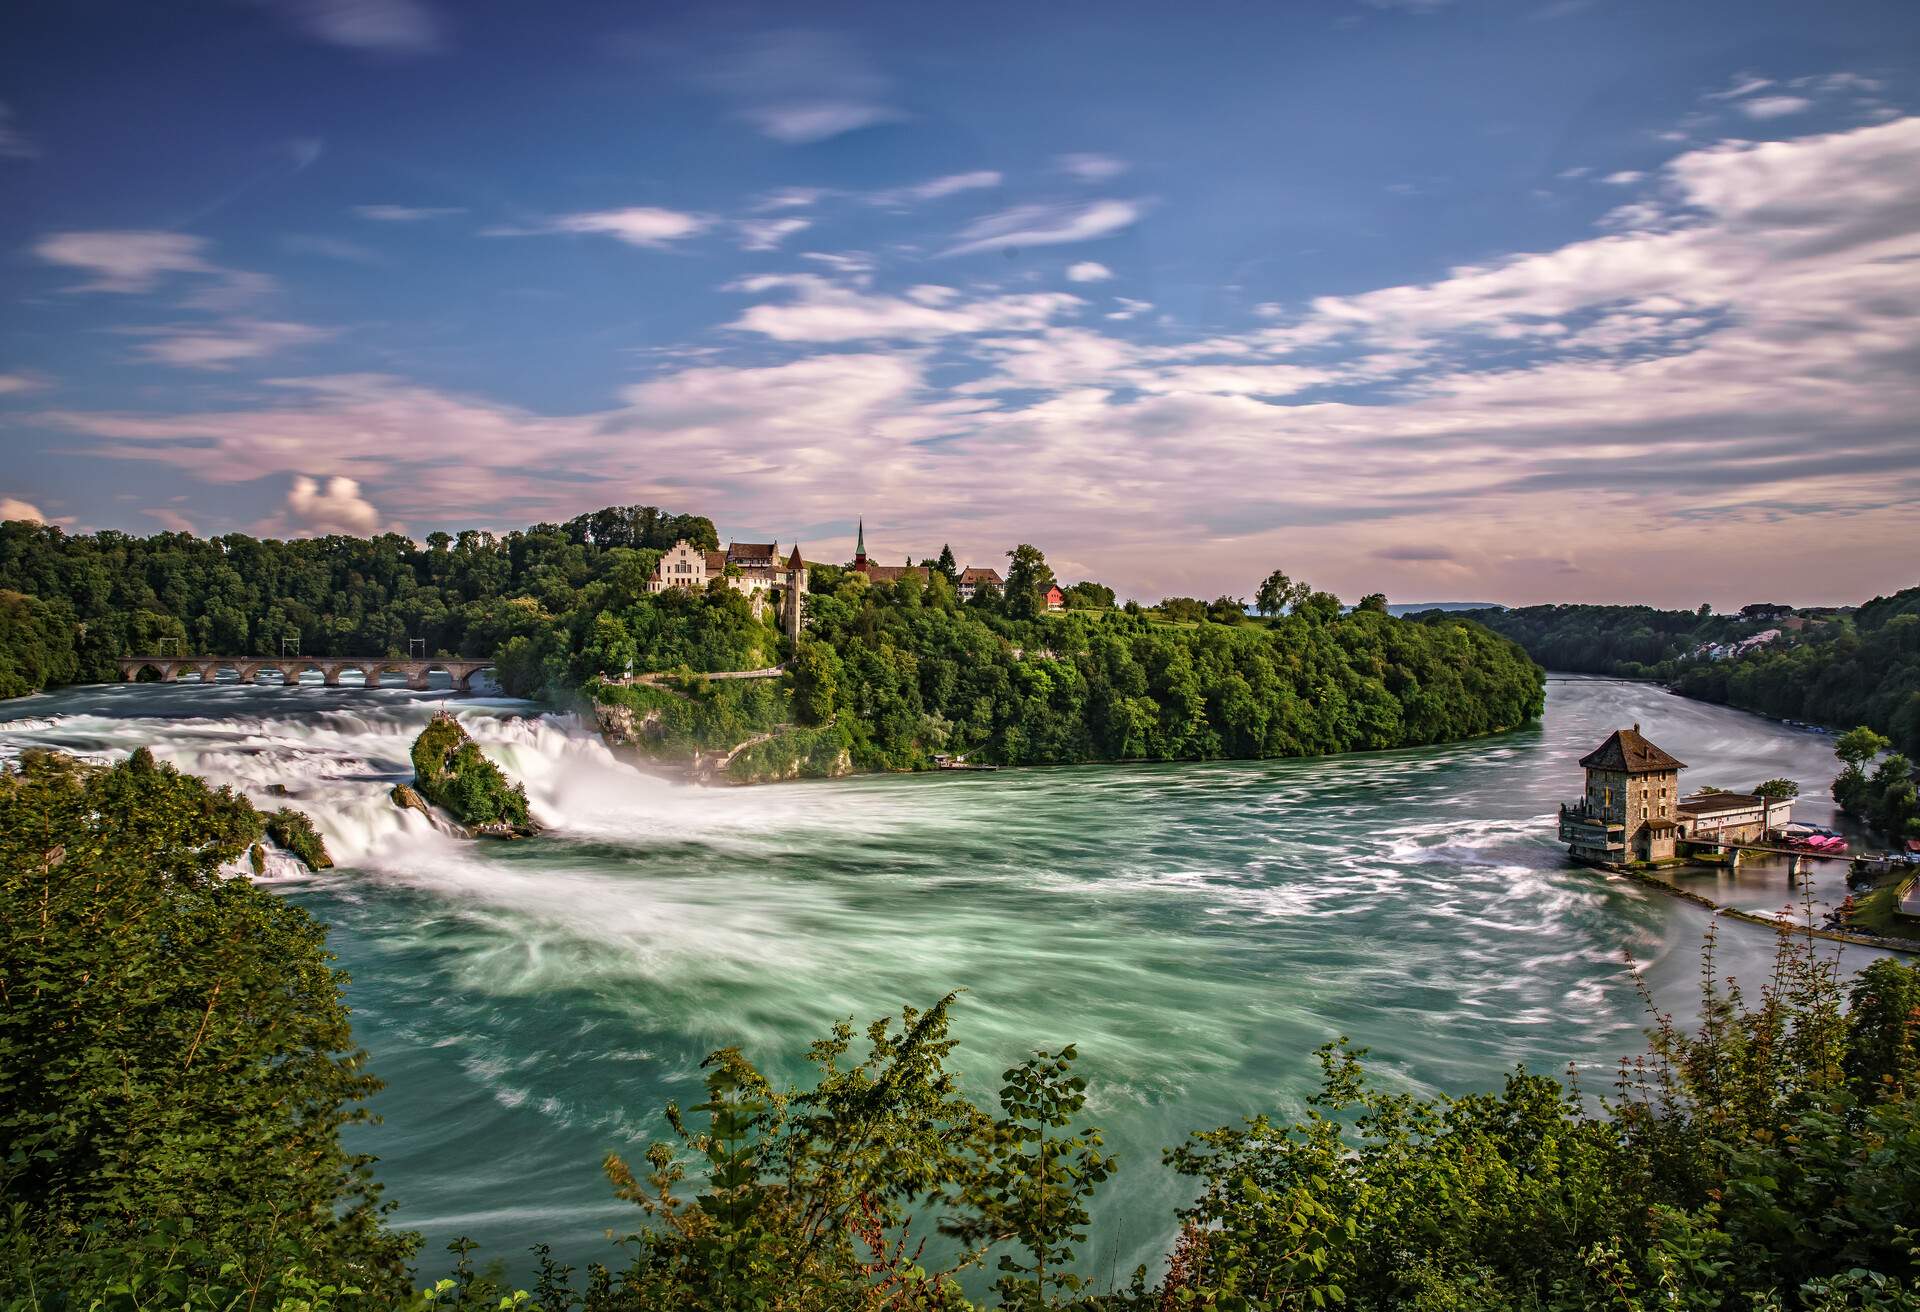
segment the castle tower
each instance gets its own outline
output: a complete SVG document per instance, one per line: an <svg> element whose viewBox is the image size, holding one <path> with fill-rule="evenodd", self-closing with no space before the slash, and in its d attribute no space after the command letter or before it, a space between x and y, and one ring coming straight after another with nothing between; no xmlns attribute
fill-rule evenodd
<svg viewBox="0 0 1920 1312"><path fill-rule="evenodd" d="M786 563L784 584L785 600L784 628L789 638L797 644L800 636L804 615L804 599L808 590L807 569L796 541Z"/></svg>

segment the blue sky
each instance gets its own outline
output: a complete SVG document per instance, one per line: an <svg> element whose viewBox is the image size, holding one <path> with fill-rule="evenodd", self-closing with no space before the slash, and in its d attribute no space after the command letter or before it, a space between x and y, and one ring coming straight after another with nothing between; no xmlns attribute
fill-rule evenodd
<svg viewBox="0 0 1920 1312"><path fill-rule="evenodd" d="M518 526L618 501L709 513L726 534L800 542L815 559L848 555L856 515L885 559L954 548L980 564L1034 540L1067 577L1098 576L1135 595L1245 593L1274 565L1347 594L1668 602L1847 599L1914 583L1920 288L1920 13L1913 5L1304 0L1283 4L689 6L432 0L211 0L164 4L29 1L0 46L0 510L86 528L277 534Z"/></svg>

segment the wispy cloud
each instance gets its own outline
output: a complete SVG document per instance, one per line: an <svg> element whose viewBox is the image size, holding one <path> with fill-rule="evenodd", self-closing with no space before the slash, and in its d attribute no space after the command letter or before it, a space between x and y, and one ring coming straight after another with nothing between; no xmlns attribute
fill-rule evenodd
<svg viewBox="0 0 1920 1312"><path fill-rule="evenodd" d="M1103 281L1112 279L1115 275L1106 265L1093 261L1083 261L1070 265L1065 272L1066 278L1070 281L1082 283Z"/></svg>
<svg viewBox="0 0 1920 1312"><path fill-rule="evenodd" d="M0 396L17 395L39 390L51 385L47 380L35 374L19 372L0 373Z"/></svg>
<svg viewBox="0 0 1920 1312"><path fill-rule="evenodd" d="M834 33L804 29L764 33L715 61L701 80L736 102L739 116L757 127L765 136L789 144L813 143L878 124L903 120L908 115L891 103L891 81L873 68L853 42Z"/></svg>
<svg viewBox="0 0 1920 1312"><path fill-rule="evenodd" d="M983 217L957 233L957 242L943 254L955 255L1018 247L1069 243L1109 236L1134 224L1142 214L1144 206L1133 200L1106 199L1083 203L1023 205Z"/></svg>
<svg viewBox="0 0 1920 1312"><path fill-rule="evenodd" d="M564 234L607 235L626 244L644 248L663 249L675 242L697 236L711 226L713 220L704 216L657 207L631 207L620 209L562 215L530 226L496 226L482 231L482 236L505 237Z"/></svg>
<svg viewBox="0 0 1920 1312"><path fill-rule="evenodd" d="M263 0L308 35L333 45L383 54L404 55L431 53L441 48L443 38L442 25L436 13L422 0Z"/></svg>
<svg viewBox="0 0 1920 1312"><path fill-rule="evenodd" d="M736 221L735 226L740 238L740 249L757 252L777 250L786 238L812 227L812 221L804 218L790 217L781 219L745 220Z"/></svg>
<svg viewBox="0 0 1920 1312"><path fill-rule="evenodd" d="M353 212L362 218L382 222L418 222L436 218L463 214L467 211L461 207L420 207L385 204L353 206Z"/></svg>
<svg viewBox="0 0 1920 1312"><path fill-rule="evenodd" d="M236 319L216 325L179 324L120 328L117 332L145 339L134 348L138 358L154 363L201 370L224 371L299 346L325 340L335 335L333 331L298 323Z"/></svg>
<svg viewBox="0 0 1920 1312"><path fill-rule="evenodd" d="M1062 293L1036 293L969 298L952 287L922 284L898 296L872 294L840 285L814 274L781 274L742 279L729 289L752 294L783 293L787 300L752 306L729 326L785 342L829 343L882 340L925 341L958 335L1037 328L1082 306L1080 298Z"/></svg>
<svg viewBox="0 0 1920 1312"><path fill-rule="evenodd" d="M910 186L886 189L872 193L867 198L874 204L886 207L902 207L910 204L935 200L968 191L995 188L1003 183L1003 174L993 170L977 170L938 177Z"/></svg>
<svg viewBox="0 0 1920 1312"><path fill-rule="evenodd" d="M1056 156L1055 162L1063 171L1083 181L1090 182L1102 182L1126 173L1130 166L1126 161L1109 155L1087 152L1077 152Z"/></svg>
<svg viewBox="0 0 1920 1312"><path fill-rule="evenodd" d="M1736 107L1749 118L1757 120L1768 120L1804 112L1811 107L1812 102L1804 97L1785 95L1755 97L1740 101Z"/></svg>
<svg viewBox="0 0 1920 1312"><path fill-rule="evenodd" d="M313 255L342 262L366 265L378 265L385 262L380 253L358 243L330 236L314 234L289 234L281 239L283 249L295 254Z"/></svg>
<svg viewBox="0 0 1920 1312"><path fill-rule="evenodd" d="M66 289L71 292L142 293L151 291L165 277L172 274L214 274L222 272L202 255L208 244L199 237L176 232L145 230L99 230L54 233L40 239L33 248L38 258L48 263L79 269L90 275L89 280Z"/></svg>
<svg viewBox="0 0 1920 1312"><path fill-rule="evenodd" d="M48 518L36 505L21 498L7 495L0 495L0 521L24 521L43 524L49 522Z"/></svg>

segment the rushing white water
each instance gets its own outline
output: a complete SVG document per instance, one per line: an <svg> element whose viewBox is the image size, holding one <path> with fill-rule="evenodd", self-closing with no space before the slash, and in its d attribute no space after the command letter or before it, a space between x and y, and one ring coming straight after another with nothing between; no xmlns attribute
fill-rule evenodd
<svg viewBox="0 0 1920 1312"><path fill-rule="evenodd" d="M73 690L0 709L0 754L45 745L110 759L145 744L167 762L313 816L340 868L316 878L276 865L275 886L331 924L361 1039L390 1088L376 1100L385 1124L358 1132L410 1224L436 1245L465 1232L512 1261L541 1239L570 1261L612 1257L597 1236L638 1222L598 1177L599 1158L661 1134L664 1100L696 1101L701 1056L732 1043L778 1074L796 1074L806 1043L841 1017L868 1018L964 988L954 1021L961 1075L983 1096L1025 1048L1079 1042L1097 1119L1124 1160L1121 1178L1103 1196L1093 1270L1103 1274L1159 1255L1185 1186L1159 1166L1159 1149L1187 1133L1261 1109L1293 1115L1313 1085L1312 1048L1342 1032L1369 1046L1386 1077L1417 1090L1488 1088L1516 1060L1550 1071L1576 1064L1597 1084L1640 1039L1631 952L1663 1004L1687 1012L1706 915L1698 908L1568 865L1552 834L1555 802L1578 791L1577 759L1614 726L1635 722L1694 767L1687 782L1737 786L1784 774L1807 788L1802 816L1828 823L1829 740L1616 680L1553 680L1543 726L1456 747L1327 759L873 778L753 789L696 788L623 765L577 721L519 703L406 692L143 685ZM516 844L463 841L389 800L417 731L444 706L526 791L548 835ZM1739 905L1771 911L1791 897L1779 872L1760 867L1717 883ZM1736 924L1723 932L1722 967L1750 977L1771 953L1768 933Z"/></svg>

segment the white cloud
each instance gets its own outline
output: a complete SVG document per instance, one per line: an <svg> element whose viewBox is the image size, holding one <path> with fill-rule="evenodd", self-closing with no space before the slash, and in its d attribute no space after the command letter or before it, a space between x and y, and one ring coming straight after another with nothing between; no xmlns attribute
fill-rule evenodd
<svg viewBox="0 0 1920 1312"><path fill-rule="evenodd" d="M49 385L44 380L32 374L15 372L16 373L0 373L0 396L23 393L39 389Z"/></svg>
<svg viewBox="0 0 1920 1312"><path fill-rule="evenodd" d="M894 207L937 199L971 190L986 189L1000 186L1003 180L1002 174L992 170L979 170L934 178L919 184L875 192L869 198L872 203L883 206Z"/></svg>
<svg viewBox="0 0 1920 1312"><path fill-rule="evenodd" d="M386 204L353 206L353 212L363 219L382 222L415 222L466 213L463 207L417 207Z"/></svg>
<svg viewBox="0 0 1920 1312"><path fill-rule="evenodd" d="M193 413L50 412L36 422L95 440L88 457L158 462L211 482L350 476L387 512L502 524L561 518L615 498L697 508L743 522L799 526L850 519L855 504L885 502L917 536L885 545L920 556L949 538L961 556L984 561L1043 526L1048 553L1145 595L1246 590L1248 561L1281 557L1343 596L1430 578L1376 554L1386 544L1438 543L1492 593L1520 602L1565 595L1564 553L1532 545L1564 536L1568 504L1618 527L1619 550L1580 559L1584 592L1682 603L1705 571L1735 587L1827 593L1838 576L1860 595L1911 584L1909 558L1884 546L1920 536L1920 378L1911 367L1920 300L1920 118L1788 141L1729 142L1679 155L1658 172L1665 203L1582 239L1289 309L1243 334L1137 344L1066 319L1087 309L938 284L878 296L822 278L751 280L739 290L770 299L739 326L795 346L796 360L752 369L672 361L601 410L552 415L378 376L283 379ZM982 468L1073 469L1073 479L980 479ZM806 542L822 559L851 544Z"/></svg>
<svg viewBox="0 0 1920 1312"><path fill-rule="evenodd" d="M761 198L755 205L755 209L765 211L795 208L809 208L833 193L827 189L811 187L789 187L775 191Z"/></svg>
<svg viewBox="0 0 1920 1312"><path fill-rule="evenodd" d="M671 243L698 235L709 227L712 221L706 217L657 207L631 207L620 209L563 215L532 227L496 227L484 230L481 235L498 237L555 234L603 234L630 245L653 249L663 249Z"/></svg>
<svg viewBox="0 0 1920 1312"><path fill-rule="evenodd" d="M0 159L13 159L20 160L37 158L40 153L38 146L17 124L15 115L10 106L0 102Z"/></svg>
<svg viewBox="0 0 1920 1312"><path fill-rule="evenodd" d="M319 40L344 47L388 54L418 54L432 52L441 46L441 26L434 12L421 0L267 0L297 26Z"/></svg>
<svg viewBox="0 0 1920 1312"><path fill-rule="evenodd" d="M755 304L729 326L787 342L831 343L878 340L927 341L950 336L1042 327L1055 318L1072 312L1083 304L1079 298L1062 293L1034 293L965 300L952 288L922 285L905 296L876 295L842 286L816 275L796 274L748 278L732 285L731 289L754 294L775 291L791 293L787 302Z"/></svg>
<svg viewBox="0 0 1920 1312"><path fill-rule="evenodd" d="M81 269L92 275L91 280L68 289L75 292L139 293L151 291L165 274L208 274L220 272L201 255L207 244L203 239L182 233L144 230L65 231L48 235L35 244L34 253L45 262Z"/></svg>
<svg viewBox="0 0 1920 1312"><path fill-rule="evenodd" d="M1151 302L1123 297L1115 297L1120 309L1109 312L1104 316L1109 320L1120 321L1130 320L1154 308Z"/></svg>
<svg viewBox="0 0 1920 1312"><path fill-rule="evenodd" d="M324 484L311 476L296 475L287 495L282 516L283 532L296 536L322 536L330 534L369 536L380 532L384 518L371 502L362 496L359 482L352 477L336 476L327 479Z"/></svg>
<svg viewBox="0 0 1920 1312"><path fill-rule="evenodd" d="M1720 91L1705 94L1702 99L1709 101L1722 101L1738 99L1768 88L1774 85L1773 81L1752 73L1742 73L1736 75L1728 87Z"/></svg>
<svg viewBox="0 0 1920 1312"><path fill-rule="evenodd" d="M958 242L944 253L948 256L1016 247L1069 243L1109 236L1134 224L1144 211L1139 201L1104 199L1086 203L1045 205L1035 204L1024 205L981 218L957 234Z"/></svg>
<svg viewBox="0 0 1920 1312"><path fill-rule="evenodd" d="M1800 113L1810 108L1812 102L1806 98L1782 95L1758 97L1740 102L1737 108L1749 118L1757 120L1768 120Z"/></svg>
<svg viewBox="0 0 1920 1312"><path fill-rule="evenodd" d="M1646 174L1642 171L1632 170L1621 170L1609 174L1600 180L1607 184L1619 186L1629 185L1639 182L1645 178Z"/></svg>
<svg viewBox="0 0 1920 1312"><path fill-rule="evenodd" d="M22 499L10 496L0 495L0 521L25 521L44 524L49 522L48 517L36 506Z"/></svg>
<svg viewBox="0 0 1920 1312"><path fill-rule="evenodd" d="M789 144L808 144L882 123L902 120L907 116L890 103L891 80L874 70L853 43L835 34L814 30L763 31L719 62L701 79L739 104L738 114L769 138Z"/></svg>
<svg viewBox="0 0 1920 1312"><path fill-rule="evenodd" d="M1114 274L1106 265L1092 261L1083 261L1071 265L1065 270L1065 275L1069 281L1081 283L1103 281L1113 278Z"/></svg>
<svg viewBox="0 0 1920 1312"><path fill-rule="evenodd" d="M745 111L745 116L767 136L788 144L806 144L824 140L866 127L899 120L903 115L885 106L854 101L820 101L764 106Z"/></svg>
<svg viewBox="0 0 1920 1312"><path fill-rule="evenodd" d="M241 363L260 359L280 351L333 337L332 331L297 323L247 320L234 320L216 326L176 325L123 329L118 331L147 338L136 347L136 354L147 361L179 367L218 371L228 370Z"/></svg>
<svg viewBox="0 0 1920 1312"><path fill-rule="evenodd" d="M800 218L786 218L765 220L740 220L735 225L740 237L741 249L749 251L769 251L778 249L786 237L793 235L812 226L812 220Z"/></svg>
<svg viewBox="0 0 1920 1312"><path fill-rule="evenodd" d="M1126 172L1130 166L1127 162L1111 156L1097 153L1082 152L1058 155L1055 162L1062 170L1083 181L1096 182L1108 180Z"/></svg>

